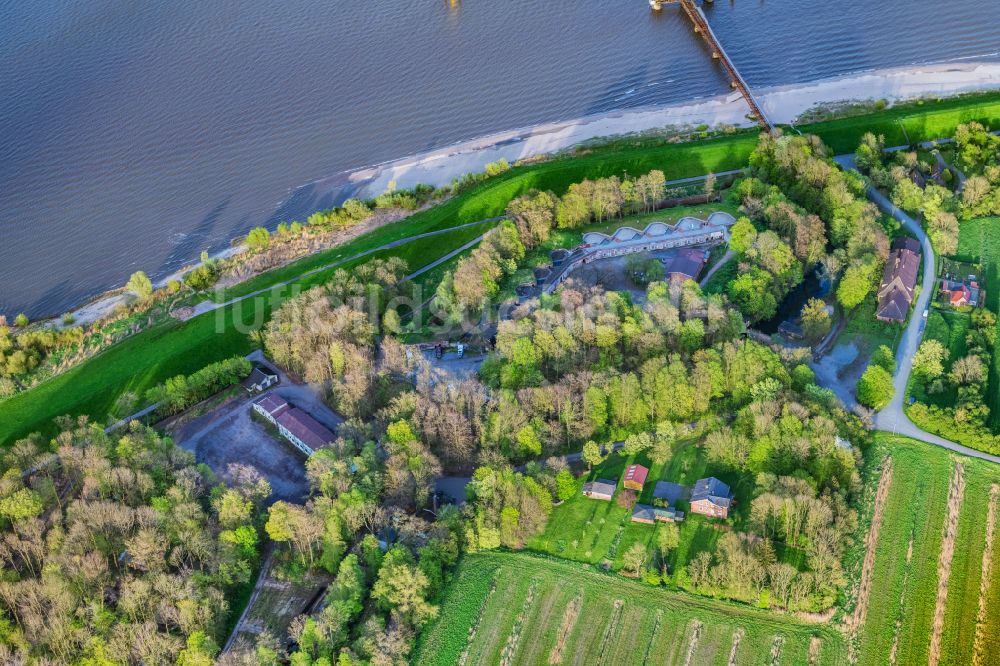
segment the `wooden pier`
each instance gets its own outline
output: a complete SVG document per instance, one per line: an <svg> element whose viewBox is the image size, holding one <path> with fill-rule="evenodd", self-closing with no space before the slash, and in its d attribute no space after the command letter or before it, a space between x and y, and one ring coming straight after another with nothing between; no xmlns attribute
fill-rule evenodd
<svg viewBox="0 0 1000 666"><path fill-rule="evenodd" d="M773 126L747 84L725 51L714 33L701 9L691 0L650 0L651 7L655 10L660 10L663 4L679 4L692 23L695 31L705 41L712 53L712 57L720 62L729 75L731 86L739 91L746 101L754 117L766 131L772 130Z"/></svg>

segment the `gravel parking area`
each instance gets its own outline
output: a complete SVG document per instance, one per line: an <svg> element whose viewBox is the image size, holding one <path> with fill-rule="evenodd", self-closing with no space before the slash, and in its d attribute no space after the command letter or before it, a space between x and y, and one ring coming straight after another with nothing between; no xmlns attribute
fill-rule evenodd
<svg viewBox="0 0 1000 666"><path fill-rule="evenodd" d="M225 480L229 464L238 463L254 467L268 480L272 488L270 502L281 500L298 503L303 502L309 490L305 472L305 456L275 431L271 431L251 416L251 402L258 397L241 394L208 413L178 427L171 434L178 445L194 453L198 462L206 464ZM293 383L284 373L279 372L281 383L271 390L294 406L302 409L335 433L343 419L326 406L315 389L309 385Z"/></svg>

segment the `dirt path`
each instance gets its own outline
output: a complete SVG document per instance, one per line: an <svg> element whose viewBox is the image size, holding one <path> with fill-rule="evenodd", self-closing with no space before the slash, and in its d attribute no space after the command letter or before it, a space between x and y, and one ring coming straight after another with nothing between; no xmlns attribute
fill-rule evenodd
<svg viewBox="0 0 1000 666"><path fill-rule="evenodd" d="M728 666L737 666L737 657L740 645L745 633L741 627L735 631L732 636L732 643L728 661Z"/></svg>
<svg viewBox="0 0 1000 666"><path fill-rule="evenodd" d="M693 666L693 658L698 645L704 624L698 620L694 620L692 624L692 629L688 643L685 657L684 666Z"/></svg>
<svg viewBox="0 0 1000 666"><path fill-rule="evenodd" d="M865 556L863 562L856 606L852 615L847 618L847 627L850 638L849 655L850 664L857 663L857 635L866 618L872 585L872 575L878 539L884 515L885 507L891 485L893 468L892 457L887 457L884 462L876 494L871 526L865 538Z"/></svg>
<svg viewBox="0 0 1000 666"><path fill-rule="evenodd" d="M935 666L939 663L948 589L957 533L959 515L965 488L964 469L962 463L956 463L949 491L947 516L945 521L943 539L938 564L938 584L929 656L929 666Z"/></svg>
<svg viewBox="0 0 1000 666"><path fill-rule="evenodd" d="M570 601L565 610L555 644L549 656L548 664L558 664L562 663L563 655L567 641L574 627L579 616L583 601L581 595L578 595Z"/></svg>
<svg viewBox="0 0 1000 666"><path fill-rule="evenodd" d="M808 658L808 666L814 666L818 661L821 654L822 642L820 638L816 636L810 638Z"/></svg>
<svg viewBox="0 0 1000 666"><path fill-rule="evenodd" d="M992 572L993 548L996 528L998 496L1000 496L1000 486L993 484L990 491L990 499L987 517L985 543L982 565L977 623L974 642L973 666L983 666L989 659L984 653L985 647L984 643L985 639L986 606Z"/></svg>

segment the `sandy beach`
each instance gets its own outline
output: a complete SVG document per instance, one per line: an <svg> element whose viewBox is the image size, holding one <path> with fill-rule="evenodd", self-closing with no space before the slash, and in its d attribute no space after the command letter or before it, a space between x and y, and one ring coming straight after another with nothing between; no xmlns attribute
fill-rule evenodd
<svg viewBox="0 0 1000 666"><path fill-rule="evenodd" d="M348 176L357 197L374 197L385 191L392 181L397 188L409 188L419 183L442 186L467 173L482 171L486 164L499 159L516 160L560 151L595 138L645 132L670 127L707 125L711 127L726 125L745 127L754 123L746 117L748 108L740 95L735 93L677 105L617 112L503 132L426 153L355 171ZM755 95L773 123L790 123L815 106L850 101L869 101L882 99L891 102L931 96L945 96L1000 88L1000 63L950 63L864 72L810 82L755 90Z"/></svg>
<svg viewBox="0 0 1000 666"><path fill-rule="evenodd" d="M616 112L502 132L432 151L330 177L316 182L360 198L379 196L394 182L396 188L410 188L421 183L444 186L468 173L481 172L487 163L501 159L511 161L558 152L592 139L653 131L671 127L718 126L727 125L746 127L755 124L747 118L748 108L740 94L734 93L677 105ZM950 63L871 71L804 83L754 90L755 95L773 122L789 123L816 106L852 101L884 100L892 102L931 96L945 96L1000 88L1000 62L978 63ZM90 323L107 315L127 296L121 289L94 299L72 312L77 325ZM169 279L178 279L195 266L197 262L156 281L157 286L163 286ZM217 256L227 256L239 251L242 247L232 247Z"/></svg>

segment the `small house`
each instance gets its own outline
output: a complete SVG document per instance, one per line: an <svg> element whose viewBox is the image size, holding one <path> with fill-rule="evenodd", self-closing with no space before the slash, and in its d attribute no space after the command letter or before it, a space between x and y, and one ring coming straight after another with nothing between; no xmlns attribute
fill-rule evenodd
<svg viewBox="0 0 1000 666"><path fill-rule="evenodd" d="M242 385L248 393L252 394L261 392L278 383L278 376L265 370L260 367L255 367L248 377L243 380Z"/></svg>
<svg viewBox="0 0 1000 666"><path fill-rule="evenodd" d="M623 480L624 487L632 490L641 491L649 472L648 468L637 464L631 464L626 470Z"/></svg>
<svg viewBox="0 0 1000 666"><path fill-rule="evenodd" d="M636 504L633 509L631 521L646 524L653 524L656 522L678 522L683 520L684 513L673 509L665 509L643 504Z"/></svg>
<svg viewBox="0 0 1000 666"><path fill-rule="evenodd" d="M714 477L698 479L691 494L690 505L691 512L712 517L727 518L733 495L728 485Z"/></svg>
<svg viewBox="0 0 1000 666"><path fill-rule="evenodd" d="M674 257L665 263L665 273L669 282L679 284L690 280L695 281L705 266L707 251L698 249L686 248L679 250Z"/></svg>
<svg viewBox="0 0 1000 666"><path fill-rule="evenodd" d="M609 501L613 498L616 486L616 482L611 480L601 479L595 481L583 483L583 492L584 496L594 499Z"/></svg>

